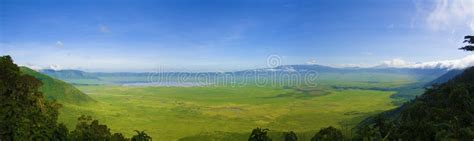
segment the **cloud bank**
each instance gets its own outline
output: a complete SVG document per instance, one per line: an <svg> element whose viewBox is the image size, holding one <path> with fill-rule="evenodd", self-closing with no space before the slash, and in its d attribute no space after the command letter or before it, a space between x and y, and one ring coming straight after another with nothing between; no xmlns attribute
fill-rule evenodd
<svg viewBox="0 0 474 141"><path fill-rule="evenodd" d="M438 61L434 61L418 63L408 61L398 58L386 61L383 61L382 64L375 66L378 67L382 67L403 68L421 68L425 69L434 68L457 69L463 69L469 67L474 66L474 54L473 54L460 59L450 60Z"/></svg>
<svg viewBox="0 0 474 141"><path fill-rule="evenodd" d="M314 65L318 63L317 62L315 59L312 59L308 60L306 64L310 65Z"/></svg>

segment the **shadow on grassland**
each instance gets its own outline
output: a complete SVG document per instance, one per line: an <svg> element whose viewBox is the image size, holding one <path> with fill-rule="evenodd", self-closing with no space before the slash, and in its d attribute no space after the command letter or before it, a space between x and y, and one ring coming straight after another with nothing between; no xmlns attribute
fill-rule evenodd
<svg viewBox="0 0 474 141"><path fill-rule="evenodd" d="M248 140L250 133L250 132L246 133L226 132L209 132L207 133L203 133L191 136L185 137L178 140L181 141L209 141L213 140L232 141L243 141ZM284 141L283 132L279 131L271 131L269 132L268 133L269 137L274 141ZM306 132L296 132L297 135L299 140L310 140L312 136L314 136L315 131L310 131Z"/></svg>
<svg viewBox="0 0 474 141"><path fill-rule="evenodd" d="M288 88L290 87L284 87L284 89L292 90L290 92L282 93L283 94L278 94L274 96L266 97L262 97L265 98L288 98L290 97L300 99L309 99L315 97L324 96L329 94L331 93L327 91L320 88L303 87L301 88L294 87Z"/></svg>

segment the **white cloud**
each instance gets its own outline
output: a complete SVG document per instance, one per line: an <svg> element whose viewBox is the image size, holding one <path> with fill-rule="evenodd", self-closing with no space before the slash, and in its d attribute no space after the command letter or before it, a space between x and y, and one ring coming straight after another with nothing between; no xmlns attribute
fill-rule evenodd
<svg viewBox="0 0 474 141"><path fill-rule="evenodd" d="M313 65L317 64L316 60L315 59L312 59L308 60L307 64L309 65Z"/></svg>
<svg viewBox="0 0 474 141"><path fill-rule="evenodd" d="M433 10L428 13L427 21L430 27L435 30L450 30L458 28L466 28L474 31L474 0L437 0L434 2L435 6Z"/></svg>
<svg viewBox="0 0 474 141"><path fill-rule="evenodd" d="M380 67L388 67L401 68L408 67L414 64L414 63L406 61L400 58L395 58L395 59L384 61L383 61L381 65L377 66Z"/></svg>
<svg viewBox="0 0 474 141"><path fill-rule="evenodd" d="M60 48L64 47L64 45L62 41L56 41L55 45L58 47L62 47Z"/></svg>
<svg viewBox="0 0 474 141"><path fill-rule="evenodd" d="M460 59L449 60L439 61L424 62L420 63L416 63L408 61L406 61L402 59L396 59L385 61L380 65L376 66L377 67L383 67L404 68L436 68L457 69L461 69L469 67L474 66L474 55L470 55Z"/></svg>
<svg viewBox="0 0 474 141"><path fill-rule="evenodd" d="M413 67L418 68L440 68L457 69L461 69L469 67L474 66L474 55L470 55L463 58L454 60L437 61L421 63L413 65Z"/></svg>
<svg viewBox="0 0 474 141"><path fill-rule="evenodd" d="M61 70L63 68L59 65L57 64L53 64L49 66L49 69L57 70Z"/></svg>
<svg viewBox="0 0 474 141"><path fill-rule="evenodd" d="M358 64L345 64L329 65L329 66L337 68L369 68L373 67L373 65L360 63Z"/></svg>

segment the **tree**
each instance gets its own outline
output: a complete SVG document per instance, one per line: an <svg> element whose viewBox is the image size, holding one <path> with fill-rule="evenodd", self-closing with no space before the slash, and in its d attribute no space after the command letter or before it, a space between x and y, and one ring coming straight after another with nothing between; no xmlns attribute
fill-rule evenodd
<svg viewBox="0 0 474 141"><path fill-rule="evenodd" d="M83 115L78 118L78 122L75 130L71 132L70 139L75 140L109 140L111 137L110 129L105 125L99 124L99 120L93 120L91 116L87 116Z"/></svg>
<svg viewBox="0 0 474 141"><path fill-rule="evenodd" d="M387 119L386 118L385 116L379 115L374 118L374 127L378 133L376 133L385 140L389 139L393 131L394 132L396 129L395 124Z"/></svg>
<svg viewBox="0 0 474 141"><path fill-rule="evenodd" d="M265 129L258 128L254 128L250 136L249 137L248 141L269 141L273 140L269 137L268 138L267 132L271 130L265 128Z"/></svg>
<svg viewBox="0 0 474 141"><path fill-rule="evenodd" d="M111 137L111 141L127 141L130 139L125 138L122 133L114 133Z"/></svg>
<svg viewBox="0 0 474 141"><path fill-rule="evenodd" d="M311 141L342 141L344 138L341 131L331 126L330 126L326 128L323 128L316 134L312 137Z"/></svg>
<svg viewBox="0 0 474 141"><path fill-rule="evenodd" d="M100 124L98 120L94 120L91 116L81 115L78 119L75 130L71 132L68 139L71 140L83 141L84 140L90 140L111 141L126 141L130 139L125 138L122 133L116 133L112 134L106 124ZM151 139L152 138L142 131L141 133L137 131L138 135L136 135L130 140L135 141L150 141Z"/></svg>
<svg viewBox="0 0 474 141"><path fill-rule="evenodd" d="M292 131L288 132L284 132L283 134L284 136L284 140L287 141L297 141L297 137L295 133Z"/></svg>
<svg viewBox="0 0 474 141"><path fill-rule="evenodd" d="M53 135L53 140L58 141L63 141L68 140L69 131L65 125L61 123L61 125L60 123L54 132Z"/></svg>
<svg viewBox="0 0 474 141"><path fill-rule="evenodd" d="M474 36L468 36L470 35L464 37L465 40L464 43L468 43L469 44L465 46L460 48L461 50L470 51L474 51Z"/></svg>
<svg viewBox="0 0 474 141"><path fill-rule="evenodd" d="M131 140L134 141L151 141L152 139L151 137L147 135L144 131L140 131L136 130L135 131L137 134L133 136Z"/></svg>
<svg viewBox="0 0 474 141"><path fill-rule="evenodd" d="M357 140L365 140L363 141L369 140L373 140L380 139L379 133L378 135L377 132L375 129L368 125L365 125L363 126L357 130L357 136L354 138Z"/></svg>
<svg viewBox="0 0 474 141"><path fill-rule="evenodd" d="M69 131L64 124L57 124L57 121L59 114L58 110L62 105L53 100L49 101L44 98L43 94L38 90L42 86L42 82L34 77L29 75L23 74L18 66L14 64L10 56L2 56L0 59L0 141L21 140L50 140L54 141L75 140L103 140L122 141L127 140L122 134L118 133L111 135L110 130L106 125L99 124L99 120L94 120L89 116L82 116L78 118L78 124L76 125L76 129L69 134ZM140 136L148 137L151 141L151 138L143 132L141 132Z"/></svg>
<svg viewBox="0 0 474 141"><path fill-rule="evenodd" d="M58 109L62 106L55 101L47 101L39 90L43 83L32 76L23 74L22 74L19 67L15 64L13 62L10 56L2 56L0 59L0 140L53 140L57 137L55 133L59 130L64 131L62 126L57 126ZM57 129L58 127L62 129Z"/></svg>

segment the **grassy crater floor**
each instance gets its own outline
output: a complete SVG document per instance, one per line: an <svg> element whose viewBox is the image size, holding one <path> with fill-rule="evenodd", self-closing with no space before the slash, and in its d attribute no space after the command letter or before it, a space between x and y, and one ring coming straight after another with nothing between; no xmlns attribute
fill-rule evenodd
<svg viewBox="0 0 474 141"><path fill-rule="evenodd" d="M130 137L134 130L144 130L156 140L246 140L249 132L256 127L271 128L270 136L275 140L281 140L281 132L290 131L295 131L301 140L309 140L312 135L322 127L333 126L340 128L351 128L364 117L378 112L394 108L389 96L395 92L387 91L365 90L351 89L337 90L323 87L309 88L290 88L256 87L251 86L243 87L137 87L112 86L79 86L78 88L99 102L93 104L83 105L75 105L65 104L61 110L60 121L66 123L72 130L75 126L77 117L82 114L91 115L111 128L113 132L120 132Z"/></svg>

